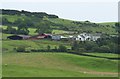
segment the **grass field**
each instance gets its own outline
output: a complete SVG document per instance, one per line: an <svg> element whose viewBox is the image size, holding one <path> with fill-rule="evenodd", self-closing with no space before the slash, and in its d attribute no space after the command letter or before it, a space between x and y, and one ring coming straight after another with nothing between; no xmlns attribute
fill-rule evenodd
<svg viewBox="0 0 120 79"><path fill-rule="evenodd" d="M107 25L115 25L116 22L106 22L102 23L98 23L98 24Z"/></svg>
<svg viewBox="0 0 120 79"><path fill-rule="evenodd" d="M31 77L29 76L34 77L91 77L89 76L96 77L102 77L117 76L118 68L118 60L111 60L102 58L98 58L86 56L82 56L78 55L64 53L52 52L40 52L34 53L36 52L24 53L19 53L14 50L16 47L24 45L24 46L29 47L32 49L46 49L49 44L52 47L50 48L55 48L55 46L64 45L68 48L71 48L70 44L66 42L59 41L43 40L10 40L4 39L2 45L3 43L2 51L3 49L3 60L2 58L3 64L3 77ZM90 54L98 56L117 57L117 55L116 54L112 54L94 53L90 53ZM10 35L8 34L3 34L3 37L5 38Z"/></svg>
<svg viewBox="0 0 120 79"><path fill-rule="evenodd" d="M98 77L117 76L117 68L118 63L117 61L113 61L104 59L88 57L75 55L71 54L61 53L43 53L39 52L41 53L3 53L3 77L21 77L19 76L28 77L62 77L90 77L90 76L94 77L94 76Z"/></svg>

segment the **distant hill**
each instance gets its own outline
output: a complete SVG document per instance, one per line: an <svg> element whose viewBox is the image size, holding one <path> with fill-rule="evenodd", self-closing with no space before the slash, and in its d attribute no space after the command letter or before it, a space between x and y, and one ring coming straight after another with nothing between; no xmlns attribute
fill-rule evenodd
<svg viewBox="0 0 120 79"><path fill-rule="evenodd" d="M104 23L99 23L97 24L108 25L113 25L114 26L116 22L102 22Z"/></svg>
<svg viewBox="0 0 120 79"><path fill-rule="evenodd" d="M79 33L85 32L92 33L100 33L111 34L115 34L116 32L114 24L114 22L106 23L93 23L89 21L77 21L69 20L61 18L60 18L56 15L46 14L48 13L42 12L32 12L21 10L23 11L13 10L8 10L2 9L2 11L3 25L9 26L8 25L14 26L18 26L15 23L20 19L24 21L29 21L27 22L32 23L30 27L29 25L29 28L36 28L37 25L36 24L42 21L43 21L50 25L52 29L57 30L71 31Z"/></svg>

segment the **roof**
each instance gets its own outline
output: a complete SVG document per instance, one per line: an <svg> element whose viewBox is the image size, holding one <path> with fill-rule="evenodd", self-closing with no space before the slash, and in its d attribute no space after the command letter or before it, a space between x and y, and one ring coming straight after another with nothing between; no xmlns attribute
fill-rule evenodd
<svg viewBox="0 0 120 79"><path fill-rule="evenodd" d="M23 37L24 38L28 38L32 36L27 35L15 35L18 36Z"/></svg>
<svg viewBox="0 0 120 79"><path fill-rule="evenodd" d="M32 36L27 35L11 35L13 36L17 36L25 38L28 38ZM12 36L7 36L10 37Z"/></svg>

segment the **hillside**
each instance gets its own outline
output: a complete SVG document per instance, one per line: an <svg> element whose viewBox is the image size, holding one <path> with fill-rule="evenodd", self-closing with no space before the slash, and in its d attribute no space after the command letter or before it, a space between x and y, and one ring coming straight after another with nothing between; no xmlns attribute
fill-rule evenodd
<svg viewBox="0 0 120 79"><path fill-rule="evenodd" d="M99 24L106 25L115 25L116 22L105 22L101 23L97 23Z"/></svg>
<svg viewBox="0 0 120 79"><path fill-rule="evenodd" d="M60 30L74 32L80 33L84 32L93 33L97 33L112 34L116 34L114 23L93 23L89 21L74 21L61 18L60 18L56 15L52 15L42 12L31 12L25 11L9 10L4 10L2 15L3 19L3 25L6 26L13 26L17 27L17 25L18 27L17 22L21 20L21 21L25 21L27 24L29 21L29 28L35 28L35 29L37 28L37 24L41 22L44 22L50 25L50 28L56 30ZM54 17L51 17L52 16Z"/></svg>

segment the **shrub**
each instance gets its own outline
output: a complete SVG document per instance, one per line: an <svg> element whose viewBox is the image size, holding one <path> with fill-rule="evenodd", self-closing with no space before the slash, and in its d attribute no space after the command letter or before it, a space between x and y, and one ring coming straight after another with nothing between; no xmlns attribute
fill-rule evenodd
<svg viewBox="0 0 120 79"><path fill-rule="evenodd" d="M100 52L104 52L109 53L110 51L110 47L106 45L104 45L100 47Z"/></svg>
<svg viewBox="0 0 120 79"><path fill-rule="evenodd" d="M20 46L16 48L16 51L19 52L25 52L26 50L25 51L25 46Z"/></svg>
<svg viewBox="0 0 120 79"><path fill-rule="evenodd" d="M51 49L50 45L47 46L47 51L50 51Z"/></svg>
<svg viewBox="0 0 120 79"><path fill-rule="evenodd" d="M81 53L86 52L85 48L79 48L79 51L77 52Z"/></svg>
<svg viewBox="0 0 120 79"><path fill-rule="evenodd" d="M65 46L61 45L60 45L58 49L59 52L67 52L67 48Z"/></svg>

